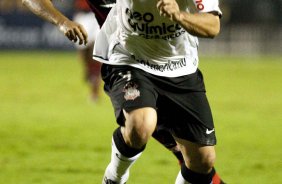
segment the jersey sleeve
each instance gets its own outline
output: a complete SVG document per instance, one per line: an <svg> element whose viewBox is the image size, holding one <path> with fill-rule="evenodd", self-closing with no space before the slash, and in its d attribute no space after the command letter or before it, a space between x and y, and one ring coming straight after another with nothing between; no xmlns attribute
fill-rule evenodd
<svg viewBox="0 0 282 184"><path fill-rule="evenodd" d="M217 13L221 18L222 14L222 13L219 7L219 0L193 0L194 4L196 8L197 12L202 13L213 12Z"/></svg>

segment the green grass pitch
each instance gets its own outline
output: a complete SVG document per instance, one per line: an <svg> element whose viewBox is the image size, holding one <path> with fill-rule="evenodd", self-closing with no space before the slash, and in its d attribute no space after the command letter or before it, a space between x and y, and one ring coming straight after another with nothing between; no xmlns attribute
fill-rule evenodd
<svg viewBox="0 0 282 184"><path fill-rule="evenodd" d="M82 67L75 52L58 53L54 52L1 52L0 53L0 184L100 184L104 170L110 158L110 147L112 131L118 126L114 122L113 110L107 96L103 94L101 101L97 104L90 103L88 99L89 91L83 80ZM227 57L208 58L202 57L200 63L200 67L204 74L208 97L213 111L218 140L216 168L219 173L228 184L282 184L282 143L281 139L282 123L282 59L277 57L239 57L235 58ZM131 169L130 184L173 184L179 169L177 162L173 155L158 144L155 140L151 139L145 151L142 156Z"/></svg>

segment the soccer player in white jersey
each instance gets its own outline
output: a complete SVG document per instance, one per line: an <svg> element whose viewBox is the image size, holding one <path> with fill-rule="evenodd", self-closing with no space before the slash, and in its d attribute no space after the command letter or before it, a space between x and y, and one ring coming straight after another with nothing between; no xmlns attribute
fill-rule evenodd
<svg viewBox="0 0 282 184"><path fill-rule="evenodd" d="M105 83L104 89L110 97L114 108L117 122L121 126L114 131L112 141L112 151L111 160L106 169L102 184L114 183L123 184L129 180L129 169L140 156L145 148L146 144L158 125L171 133L178 145L184 158L184 162L176 179L175 184L211 184L214 173L215 151L214 146L216 142L215 130L211 110L205 92L205 88L202 74L198 68L198 37L211 38L215 37L220 32L220 19L221 13L217 0L117 0L116 8L112 10L97 39L94 51L94 58L104 63L102 67L102 77ZM196 12L190 11L193 6ZM111 28L112 24L118 27ZM108 38L108 44L104 40Z"/></svg>
<svg viewBox="0 0 282 184"><path fill-rule="evenodd" d="M213 37L217 35L219 30L219 22L218 18L221 14L217 0L189 0L177 1L171 0L157 1L145 0L141 1L118 0L118 6L112 12L99 37L100 41L96 47L97 58L101 61L108 63L103 65L103 75L105 83L105 88L112 100L116 112L117 122L122 126L113 133L112 159L106 170L103 183L124 183L128 180L129 168L140 155L157 124L158 130L163 129L173 135L179 146L184 158L184 163L175 183L212 183L211 177L215 176L213 166L215 154L213 146L216 142L214 127L210 110L205 94L203 79L201 73L197 68L198 63L197 50L198 44L196 36L207 37ZM71 40L86 44L88 36L82 26L69 20L52 6L51 0L23 0L24 4L32 11L46 20L53 23ZM193 2L198 11L191 15L188 8ZM175 144L173 140L161 142L169 147L168 143ZM104 39L108 39L109 45ZM88 0L92 3L98 2Z"/></svg>

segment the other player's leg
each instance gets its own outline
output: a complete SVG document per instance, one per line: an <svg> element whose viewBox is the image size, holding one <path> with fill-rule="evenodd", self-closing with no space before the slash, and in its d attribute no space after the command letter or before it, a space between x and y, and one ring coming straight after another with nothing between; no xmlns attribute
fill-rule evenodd
<svg viewBox="0 0 282 184"><path fill-rule="evenodd" d="M93 49L96 35L97 35L100 29L100 27L96 19L95 15L91 12L86 12L82 11L84 12L77 12L74 17L74 20L79 23L83 25L88 34L88 41L87 45L75 45L78 51L80 58L82 62L84 75L85 75L85 79L90 88L91 92L91 100L96 101L99 97L101 78L100 71L101 67L101 63L94 60L93 59Z"/></svg>
<svg viewBox="0 0 282 184"><path fill-rule="evenodd" d="M78 51L83 64L83 68L85 76L85 79L88 84L90 88L91 94L91 100L96 101L99 99L100 93L101 75L100 76L101 63L92 59L93 45L89 46L84 48L85 49L79 49Z"/></svg>

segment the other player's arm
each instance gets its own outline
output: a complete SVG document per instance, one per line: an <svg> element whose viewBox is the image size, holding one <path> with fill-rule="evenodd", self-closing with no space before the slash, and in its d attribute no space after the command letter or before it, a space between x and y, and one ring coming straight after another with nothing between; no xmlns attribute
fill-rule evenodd
<svg viewBox="0 0 282 184"><path fill-rule="evenodd" d="M52 0L22 0L22 3L31 11L38 16L47 21L57 26L60 31L70 40L75 42L79 41L79 44L86 44L87 42L87 34L85 30L82 25L79 24L70 20L65 16L57 9L53 6Z"/></svg>
<svg viewBox="0 0 282 184"><path fill-rule="evenodd" d="M212 38L218 35L220 31L220 22L218 14L210 13L196 13L194 14L183 11L180 11L179 7L176 1L177 0L158 0L157 7L159 11L161 16L167 17L171 20L176 22L182 26L186 31L193 35L200 37Z"/></svg>

